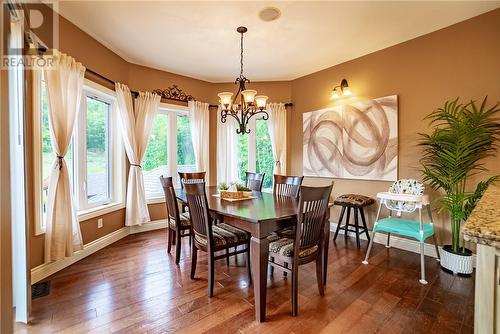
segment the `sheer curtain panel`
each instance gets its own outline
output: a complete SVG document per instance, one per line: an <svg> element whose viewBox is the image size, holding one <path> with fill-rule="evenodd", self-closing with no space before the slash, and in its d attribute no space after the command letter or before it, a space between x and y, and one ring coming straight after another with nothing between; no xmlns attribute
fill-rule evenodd
<svg viewBox="0 0 500 334"><path fill-rule="evenodd" d="M50 137L56 157L52 167L48 189L48 195L45 238L45 262L57 261L70 256L77 250L81 250L83 245L80 228L73 200L68 169L64 158L68 150L79 111L82 93L85 67L73 58L57 51L53 60L54 66L49 69L45 68L44 70L49 106Z"/></svg>
<svg viewBox="0 0 500 334"><path fill-rule="evenodd" d="M269 103L266 108L269 115L269 131L275 164L274 169L274 174L282 175L286 174L286 109L284 103Z"/></svg>
<svg viewBox="0 0 500 334"><path fill-rule="evenodd" d="M238 181L239 176L238 173L238 140L236 136L236 122L232 117L228 117L225 123L218 121L217 124L217 183L225 182L226 183ZM217 114L220 115L221 108L219 107Z"/></svg>
<svg viewBox="0 0 500 334"><path fill-rule="evenodd" d="M209 165L209 105L210 104L191 100L188 104L189 110L190 126L192 141L196 163L196 167L198 171L205 171L209 173L208 169Z"/></svg>
<svg viewBox="0 0 500 334"><path fill-rule="evenodd" d="M117 95L117 102L122 133L125 148L130 165L127 187L126 206L126 215L125 224L128 226L140 225L151 220L146 201L141 163L146 149L151 130L152 125L160 103L160 96L147 92L140 92L133 105L132 100L132 96L129 88L125 84L116 83L115 88Z"/></svg>

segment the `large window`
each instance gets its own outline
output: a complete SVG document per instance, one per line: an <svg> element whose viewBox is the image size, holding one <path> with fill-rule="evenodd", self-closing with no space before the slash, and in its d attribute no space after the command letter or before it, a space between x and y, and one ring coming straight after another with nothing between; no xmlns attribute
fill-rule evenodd
<svg viewBox="0 0 500 334"><path fill-rule="evenodd" d="M145 187L146 197L149 198L161 197L163 194L163 190L159 181L159 177L169 173L168 162L168 114L160 111L156 116L153 125L144 158L142 163L144 183Z"/></svg>
<svg viewBox="0 0 500 334"><path fill-rule="evenodd" d="M159 177L163 175L174 177L174 182L179 182L177 171L196 171L190 128L190 122L187 112L187 108L183 107L162 104L155 118L145 155L142 163L146 197L149 200L164 200L164 195L163 190L159 181Z"/></svg>
<svg viewBox="0 0 500 334"><path fill-rule="evenodd" d="M242 181L244 181L246 176L245 171L254 171L260 173L265 173L265 177L263 185L263 189L272 189L274 162L268 127L268 121L259 118L257 119L251 119L249 124L251 132L247 135L237 135L238 141L238 166L239 176Z"/></svg>
<svg viewBox="0 0 500 334"><path fill-rule="evenodd" d="M79 113L71 143L65 158L70 176L70 181L77 211L80 219L88 219L90 214L98 212L111 205L123 205L123 149L116 125L117 117L115 109L114 92L89 81L85 81ZM33 104L34 110L33 135L34 133L35 200L38 207L35 218L36 222L35 234L40 234L44 232L47 209L47 198L51 172L55 162L55 153L52 146L51 137L49 106L46 85L41 71L34 71Z"/></svg>

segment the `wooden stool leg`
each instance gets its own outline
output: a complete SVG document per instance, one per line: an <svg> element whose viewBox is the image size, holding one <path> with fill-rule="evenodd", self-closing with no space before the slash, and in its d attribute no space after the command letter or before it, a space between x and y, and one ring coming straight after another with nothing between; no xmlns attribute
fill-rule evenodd
<svg viewBox="0 0 500 334"><path fill-rule="evenodd" d="M348 207L347 209L347 213L346 222L344 226L345 233L344 236L345 240L347 240L348 234L348 230L350 221L350 217L351 207Z"/></svg>
<svg viewBox="0 0 500 334"><path fill-rule="evenodd" d="M343 218L345 211L345 206L342 206L341 214L340 214L336 230L334 235L334 239L335 241L337 237L340 229Z"/></svg>
<svg viewBox="0 0 500 334"><path fill-rule="evenodd" d="M354 215L355 225L356 241L357 247L360 248L359 230L358 213L358 208L356 207L354 207Z"/></svg>
<svg viewBox="0 0 500 334"><path fill-rule="evenodd" d="M360 210L361 219L363 224L364 230L365 228L365 233L367 237L367 240L370 241L370 236L368 232L368 229L367 224L365 219L364 210L362 207L358 210Z"/></svg>

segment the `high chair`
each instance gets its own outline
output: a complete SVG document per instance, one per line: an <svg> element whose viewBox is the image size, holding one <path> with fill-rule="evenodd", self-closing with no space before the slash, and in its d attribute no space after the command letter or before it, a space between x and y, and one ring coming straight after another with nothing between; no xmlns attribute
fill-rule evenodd
<svg viewBox="0 0 500 334"><path fill-rule="evenodd" d="M440 257L436 239L429 200L428 196L423 194L424 190L424 185L415 180L409 179L403 179L395 182L390 188L388 192L381 192L377 194L380 204L378 210L366 256L362 264L368 264L368 260L375 236L376 232L383 232L387 233L387 242L386 247L390 248L390 238L391 234L395 234L400 235L418 240L420 244L421 270L421 279L418 281L422 284L427 284L425 277L425 258L424 253L425 239L432 236L436 250L437 256L439 261ZM406 219L401 217L403 213L410 213L416 210L418 210L418 220ZM429 218L429 223L422 222L422 208L426 207ZM385 218L379 219L383 204L389 211L389 216ZM393 212L396 212L396 217L393 216Z"/></svg>

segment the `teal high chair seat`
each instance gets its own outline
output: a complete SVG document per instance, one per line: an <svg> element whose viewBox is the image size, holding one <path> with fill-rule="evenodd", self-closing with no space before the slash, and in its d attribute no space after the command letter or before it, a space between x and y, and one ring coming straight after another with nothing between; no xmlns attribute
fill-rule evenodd
<svg viewBox="0 0 500 334"><path fill-rule="evenodd" d="M416 239L420 245L421 267L421 275L420 284L427 284L425 277L425 261L424 250L425 240L429 237L433 237L437 255L439 260L440 258L434 228L429 200L428 196L423 194L424 190L424 185L414 179L403 179L395 182L390 188L388 192L382 192L377 194L380 203L373 229L371 238L365 259L362 263L368 265L368 260L374 239L376 233L381 232L387 233L387 242L386 247L390 248L390 235L394 234ZM418 210L418 220L402 218L402 213L411 213ZM381 210L384 205L389 211L389 216L384 218L380 218ZM426 208L429 220L429 223L422 220L422 208ZM393 216L393 212L396 212L396 216Z"/></svg>

